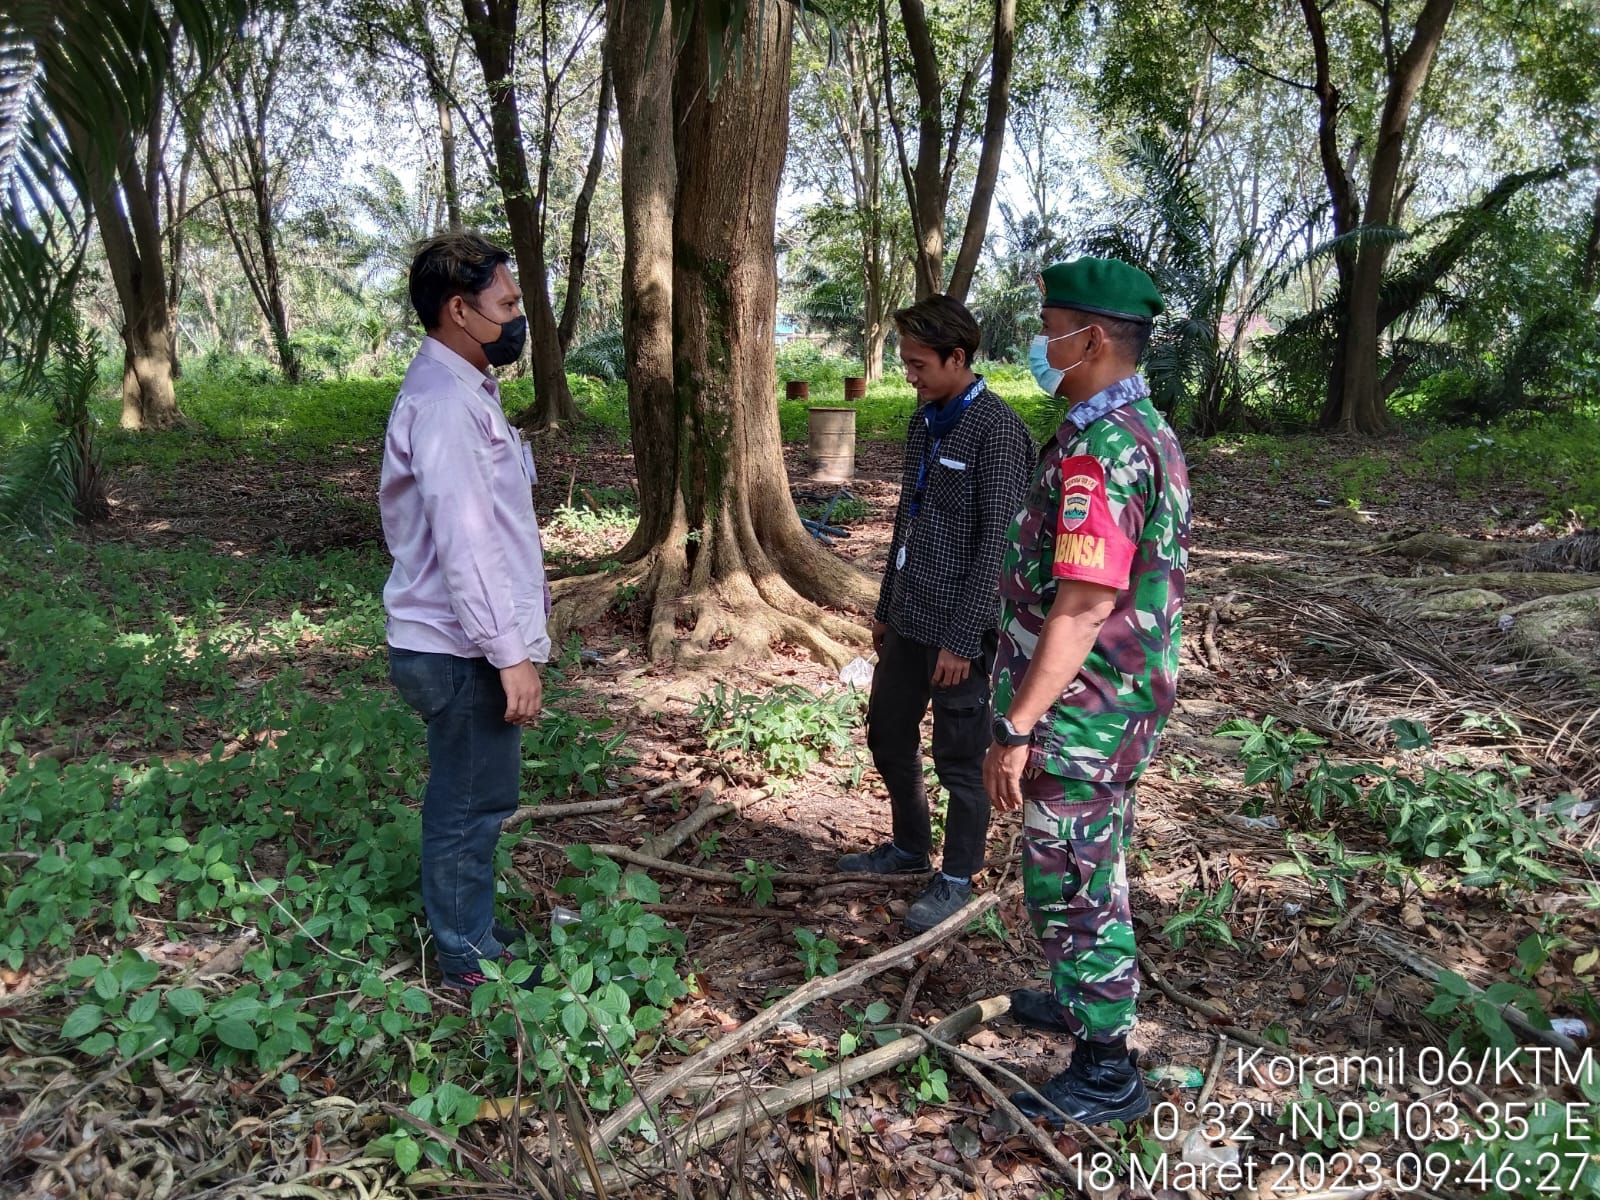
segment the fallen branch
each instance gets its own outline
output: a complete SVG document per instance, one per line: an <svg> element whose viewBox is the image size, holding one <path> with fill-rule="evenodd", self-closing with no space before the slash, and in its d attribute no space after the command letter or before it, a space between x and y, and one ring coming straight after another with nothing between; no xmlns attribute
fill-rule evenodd
<svg viewBox="0 0 1600 1200"><path fill-rule="evenodd" d="M908 984L898 1014L898 1022L903 1025L910 1024L914 1002L922 986L933 969L942 964L948 955L949 948L947 944L939 948L922 962Z"/></svg>
<svg viewBox="0 0 1600 1200"><path fill-rule="evenodd" d="M687 1159L762 1120L777 1118L795 1108L812 1103L914 1059L926 1052L928 1042L919 1031L788 1085L758 1095L749 1093L743 1102L699 1120L671 1135ZM997 996L975 1003L955 1012L926 1032L942 1039L955 1039L1008 1010L1009 996ZM599 1137L609 1145L608 1129L626 1114L622 1129L644 1109L636 1100L604 1124ZM634 1170L648 1170L660 1162L662 1147L656 1145L628 1164ZM624 1186L631 1173L612 1166L601 1175L606 1187ZM665 1094L658 1083L650 1089L653 1094Z"/></svg>
<svg viewBox="0 0 1600 1200"><path fill-rule="evenodd" d="M695 811L666 830L647 839L638 849L639 853L664 859L707 825L725 816L737 814L749 805L756 803L770 795L770 791L764 789L748 792L739 798L713 803L726 787L726 782L721 776L711 779L701 794L700 802Z"/></svg>
<svg viewBox="0 0 1600 1200"><path fill-rule="evenodd" d="M832 975L814 978L697 1054L690 1057L652 1082L647 1089L610 1116L599 1128L598 1145L606 1148L639 1116L658 1107L661 1101L685 1080L766 1035L791 1016L818 1001L860 985L867 980L904 963L962 933L972 921L1020 892L1020 883L1013 883L1005 888L983 894L931 930Z"/></svg>
<svg viewBox="0 0 1600 1200"><path fill-rule="evenodd" d="M1333 942L1343 935L1346 930L1378 902L1378 896L1368 896L1357 903L1330 929L1327 938L1327 942Z"/></svg>
<svg viewBox="0 0 1600 1200"><path fill-rule="evenodd" d="M1368 927L1363 930L1364 940L1427 981L1436 985L1445 969L1380 929ZM1580 1052L1578 1046L1571 1038L1554 1030L1537 1028L1515 1005L1507 1004L1499 1008L1500 1015L1507 1023L1529 1039L1558 1049L1575 1058ZM1482 997L1482 990L1469 981L1464 981L1474 995Z"/></svg>
<svg viewBox="0 0 1600 1200"><path fill-rule="evenodd" d="M1222 1032L1238 1041L1275 1053L1280 1052L1284 1047L1267 1041L1256 1033L1231 1023L1231 1015L1220 1006L1188 995L1179 991L1165 979L1164 975L1144 951L1139 950L1136 957L1145 976L1169 999L1183 1007L1204 1016Z"/></svg>
<svg viewBox="0 0 1600 1200"><path fill-rule="evenodd" d="M1227 1044L1227 1034L1219 1032L1217 1036L1217 1045L1201 1090L1194 1104L1194 1112L1199 1113L1204 1111L1206 1103L1209 1099L1221 1075Z"/></svg>
<svg viewBox="0 0 1600 1200"><path fill-rule="evenodd" d="M994 1084L962 1054L953 1054L949 1056L958 1070L988 1096L997 1109L1005 1113L1010 1119L1041 1151L1065 1181L1078 1179L1071 1164L1056 1146L1052 1137L1023 1115L1004 1092Z"/></svg>
<svg viewBox="0 0 1600 1200"><path fill-rule="evenodd" d="M1208 667L1216 674L1222 674L1224 669L1220 655L1216 645L1215 636L1219 620L1220 602L1214 602L1209 605L1206 622L1202 635L1202 646Z"/></svg>
<svg viewBox="0 0 1600 1200"><path fill-rule="evenodd" d="M519 807L502 823L502 832L513 830L523 824L532 821L557 820L569 817L596 815L616 811L622 808L628 800L627 796L615 796L600 799L553 805L532 805Z"/></svg>

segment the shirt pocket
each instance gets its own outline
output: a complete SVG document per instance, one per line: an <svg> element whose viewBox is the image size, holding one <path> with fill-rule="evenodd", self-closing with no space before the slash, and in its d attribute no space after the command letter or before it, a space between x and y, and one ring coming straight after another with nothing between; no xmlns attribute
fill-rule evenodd
<svg viewBox="0 0 1600 1200"><path fill-rule="evenodd" d="M928 487L928 502L942 513L953 516L968 512L972 506L973 482L973 468L961 457L945 454L935 457L930 468Z"/></svg>

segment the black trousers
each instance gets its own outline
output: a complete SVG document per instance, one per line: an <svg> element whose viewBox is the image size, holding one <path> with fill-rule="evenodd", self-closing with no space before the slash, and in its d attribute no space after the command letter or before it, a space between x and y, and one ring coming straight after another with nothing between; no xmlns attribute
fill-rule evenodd
<svg viewBox="0 0 1600 1200"><path fill-rule="evenodd" d="M891 797L894 843L903 851L919 855L931 851L931 825L922 769L921 724L931 702L933 713L932 751L937 777L949 794L942 869L951 875L968 876L982 869L991 807L982 780L982 763L991 742L990 678L998 642L997 631L985 635L981 658L972 660L966 680L950 688L936 688L931 684L940 648L905 639L891 629L887 632L873 678L867 716L867 744Z"/></svg>

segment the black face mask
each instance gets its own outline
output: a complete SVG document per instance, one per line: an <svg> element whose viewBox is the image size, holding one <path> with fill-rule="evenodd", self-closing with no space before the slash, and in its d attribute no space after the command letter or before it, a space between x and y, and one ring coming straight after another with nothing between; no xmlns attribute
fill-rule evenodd
<svg viewBox="0 0 1600 1200"><path fill-rule="evenodd" d="M519 316L510 321L501 323L499 336L491 342L480 343L490 365L498 367L512 364L520 358L525 344L527 325L526 316ZM481 311L474 308L475 312L489 320Z"/></svg>

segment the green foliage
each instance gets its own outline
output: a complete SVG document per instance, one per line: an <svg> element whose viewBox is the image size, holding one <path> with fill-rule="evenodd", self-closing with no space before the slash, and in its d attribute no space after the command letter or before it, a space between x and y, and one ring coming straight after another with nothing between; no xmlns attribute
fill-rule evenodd
<svg viewBox="0 0 1600 1200"><path fill-rule="evenodd" d="M635 756L623 750L627 731L614 729L615 723L607 718L586 718L569 706L579 699L578 691L557 687L547 691L539 725L525 732L523 740L523 786L533 794L554 799L577 793L598 796L608 773L636 761Z"/></svg>
<svg viewBox="0 0 1600 1200"><path fill-rule="evenodd" d="M794 935L799 948L798 955L805 969L805 978L809 980L819 975L831 975L837 973L839 966L838 956L840 948L836 943L806 928L796 928Z"/></svg>
<svg viewBox="0 0 1600 1200"><path fill-rule="evenodd" d="M1572 1115L1586 1108L1592 1114L1600 1103L1600 1069L1587 1057L1575 1083L1584 1101L1565 1102L1552 1098L1481 1105L1475 1110L1478 1127L1470 1137L1438 1144L1437 1150L1465 1166L1464 1184L1476 1193L1506 1200L1534 1200L1554 1194L1581 1200L1600 1198L1600 1162L1594 1157L1594 1119L1573 1121Z"/></svg>
<svg viewBox="0 0 1600 1200"><path fill-rule="evenodd" d="M531 968L490 964L505 977L477 991L470 1015L438 1014L414 979L384 973L422 918L417 895L418 807L425 767L421 724L383 682L382 555L341 553L239 559L192 546L166 551L62 544L13 547L0 556L0 582L11 601L0 614L0 641L16 702L0 722L0 841L14 852L0 860L0 963L44 966L91 942L99 952L70 959L59 982L60 1051L88 1059L158 1057L169 1070L193 1065L245 1074L276 1073L276 1087L292 1095L301 1079L284 1067L295 1054L410 1081L414 1116L452 1134L476 1113L477 1095L514 1086L522 1036L528 1082L578 1086L596 1108L616 1105L648 1033L686 989L677 968L681 937L639 904L657 898L653 884L579 848L571 855L583 874L558 885L583 913L581 923L551 933L551 979L530 992L514 986ZM544 729L529 737L528 795L590 790L625 756L615 731L567 712L554 679ZM237 983L192 980L175 966L120 947L154 924L201 945L243 939ZM447 1148L414 1128L384 1142L400 1161L447 1161ZM68 764L24 750L44 738L88 740ZM295 664L311 643L327 664L312 688ZM201 750L156 753L158 738Z"/></svg>
<svg viewBox="0 0 1600 1200"><path fill-rule="evenodd" d="M1235 896L1234 883L1225 880L1215 894L1196 889L1186 889L1178 912L1164 924L1162 932L1176 947L1182 948L1189 937L1235 948L1237 944L1226 918Z"/></svg>
<svg viewBox="0 0 1600 1200"><path fill-rule="evenodd" d="M1449 1041L1452 1051L1467 1047L1477 1051L1487 1046L1510 1052L1519 1044L1517 1036L1502 1013L1509 1006L1519 1009L1524 1016L1538 1027L1548 1029L1550 1024L1538 1001L1537 994L1523 983L1506 980L1499 981L1480 991L1455 972L1445 969L1436 980L1434 998L1424 1011L1426 1015L1454 1019Z"/></svg>
<svg viewBox="0 0 1600 1200"><path fill-rule="evenodd" d="M918 1104L946 1104L949 1099L947 1072L941 1067L936 1067L927 1055L922 1055L900 1069L911 1085L913 1099L908 1099L906 1107L913 1112Z"/></svg>
<svg viewBox="0 0 1600 1200"><path fill-rule="evenodd" d="M751 897L757 907L767 907L772 903L775 895L774 880L779 873L777 867L748 858L744 862L744 869L735 873L739 879L741 895Z"/></svg>
<svg viewBox="0 0 1600 1200"><path fill-rule="evenodd" d="M1273 715L1267 715L1258 724L1242 718L1227 721L1215 731L1219 737L1240 739L1239 757L1246 763L1245 782L1247 786L1266 784L1273 799L1280 802L1293 785L1294 772L1309 751L1323 744L1323 739L1305 730L1287 732Z"/></svg>
<svg viewBox="0 0 1600 1200"><path fill-rule="evenodd" d="M801 775L826 755L851 749L851 731L859 720L865 697L855 689L817 695L797 685L783 685L762 696L718 683L713 692L703 695L691 714L700 724L709 748L715 752L733 751L755 757L769 773L785 778Z"/></svg>
<svg viewBox="0 0 1600 1200"><path fill-rule="evenodd" d="M72 310L50 322L54 334L41 369L23 372L18 381L18 394L9 401L12 406L49 411L50 423L41 425L0 463L0 531L43 536L75 522L88 522L104 518L107 508L95 417L90 408L97 389L101 343L93 331L85 329Z"/></svg>
<svg viewBox="0 0 1600 1200"><path fill-rule="evenodd" d="M842 525L859 522L868 518L872 511L866 503L852 495L839 498L833 505L830 512L828 502L809 502L797 504L797 510L803 518L821 522L826 515L827 524Z"/></svg>
<svg viewBox="0 0 1600 1200"><path fill-rule="evenodd" d="M1462 886L1529 888L1561 878L1546 862L1556 833L1547 816L1529 813L1519 800L1517 788L1531 772L1504 759L1497 770L1466 771L1453 766L1421 766L1420 775L1395 766L1366 763L1333 765L1321 754L1309 766L1309 751L1322 742L1304 731L1288 734L1269 715L1259 723L1230 721L1218 733L1242 739L1240 753L1250 785L1266 784L1274 802L1300 822L1322 822L1342 813L1358 813L1379 826L1405 863L1444 862L1457 869ZM1396 732L1414 746L1425 745L1427 730L1403 721Z"/></svg>
<svg viewBox="0 0 1600 1200"><path fill-rule="evenodd" d="M849 1005L843 1006L844 1015L852 1021L851 1025L841 1032L838 1045L840 1058L848 1057L859 1048L867 1034L869 1026L877 1026L889 1020L893 1010L889 1004L881 1000L872 1002L865 1010L854 1010ZM871 1033L878 1045L883 1045L899 1036L894 1030L874 1029Z"/></svg>
<svg viewBox="0 0 1600 1200"><path fill-rule="evenodd" d="M1544 497L1550 521L1565 521L1569 512L1586 522L1600 521L1600 460L1593 451L1600 442L1600 416L1590 415L1543 416L1503 421L1481 430L1450 430L1432 434L1422 441L1417 451L1422 464L1452 477L1459 490L1468 495L1489 484L1518 484Z"/></svg>
<svg viewBox="0 0 1600 1200"><path fill-rule="evenodd" d="M903 441L910 417L918 408L918 398L903 378L889 378L871 387L863 400L854 403L858 439ZM1026 369L992 362L979 362L978 369L993 390L1009 403L1028 425L1036 441L1042 441L1056 428L1060 418L1055 404L1042 393ZM842 405L842 384L820 389L813 383L809 401L779 401L780 431L785 442L805 441L808 436L808 408L817 405Z"/></svg>
<svg viewBox="0 0 1600 1200"><path fill-rule="evenodd" d="M565 364L568 374L592 377L608 383L626 379L626 361L621 329L611 329L593 336L569 351Z"/></svg>
<svg viewBox="0 0 1600 1200"><path fill-rule="evenodd" d="M776 351L776 365L777 379L780 386L793 381L806 381L812 385L812 401L816 400L817 389L826 385L842 385L843 378L861 375L860 361L827 354L810 340L796 339L786 343Z"/></svg>

